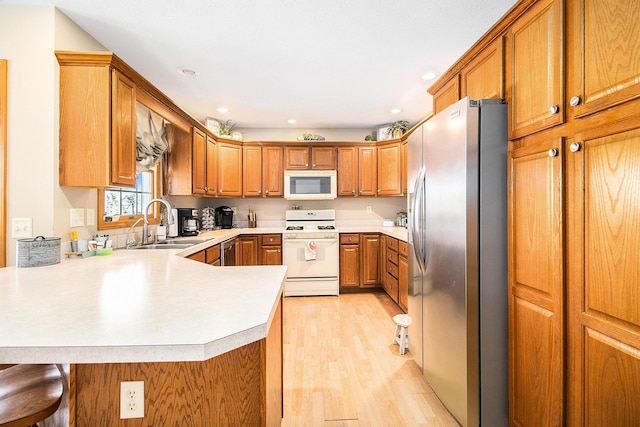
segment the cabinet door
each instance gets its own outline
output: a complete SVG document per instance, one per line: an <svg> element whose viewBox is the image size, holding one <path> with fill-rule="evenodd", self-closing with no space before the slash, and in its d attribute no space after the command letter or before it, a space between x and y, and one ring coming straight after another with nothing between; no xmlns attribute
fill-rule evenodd
<svg viewBox="0 0 640 427"><path fill-rule="evenodd" d="M472 100L489 99L504 99L504 51L503 47L504 43L503 37L499 37L498 39L488 46L476 57L465 66L461 73L461 91L464 96L469 96Z"/></svg>
<svg viewBox="0 0 640 427"><path fill-rule="evenodd" d="M283 148L276 146L267 146L262 148L263 154L263 176L262 180L263 192L263 197L282 197L284 194L283 185L284 187L283 170Z"/></svg>
<svg viewBox="0 0 640 427"><path fill-rule="evenodd" d="M237 145L218 142L218 196L237 197L242 196L242 147Z"/></svg>
<svg viewBox="0 0 640 427"><path fill-rule="evenodd" d="M380 285L380 269L379 264L380 238L380 234L361 234L360 244L361 254L361 287L372 287Z"/></svg>
<svg viewBox="0 0 640 427"><path fill-rule="evenodd" d="M398 304L402 310L406 313L407 312L408 296L408 261L406 257L400 256L398 259Z"/></svg>
<svg viewBox="0 0 640 427"><path fill-rule="evenodd" d="M282 255L281 246L261 246L261 265L282 265Z"/></svg>
<svg viewBox="0 0 640 427"><path fill-rule="evenodd" d="M408 189L408 141L405 141L402 146L401 177L401 181L402 195L407 195Z"/></svg>
<svg viewBox="0 0 640 427"><path fill-rule="evenodd" d="M450 105L456 102L460 99L460 92L459 75L456 75L434 94L433 99L433 108L434 114L438 113Z"/></svg>
<svg viewBox="0 0 640 427"><path fill-rule="evenodd" d="M393 196L402 194L401 175L401 143L395 143L390 145L379 147L377 149L377 173L378 177L377 194L380 196Z"/></svg>
<svg viewBox="0 0 640 427"><path fill-rule="evenodd" d="M568 219L567 224L567 271L569 331L568 356L570 377L568 395L576 400L570 402L569 426L625 426L640 425L640 400L637 395L640 388L640 264L637 257L640 252L640 141L640 118L630 129L618 125L614 133L602 128L576 135L572 148L567 154Z"/></svg>
<svg viewBox="0 0 640 427"><path fill-rule="evenodd" d="M206 173L205 184L205 195L216 196L218 187L218 159L217 161L218 154L217 143L212 137L206 136L206 163L205 167Z"/></svg>
<svg viewBox="0 0 640 427"><path fill-rule="evenodd" d="M570 115L580 117L603 110L631 99L640 97L640 58L637 54L640 50L640 10L636 2L624 0L603 0L595 1L573 0L567 2L567 48L570 53L567 57L567 98L579 104L567 107Z"/></svg>
<svg viewBox="0 0 640 427"><path fill-rule="evenodd" d="M193 163L192 168L193 172L192 177L192 190L193 194L205 194L207 185L206 180L206 167L207 145L205 134L198 129L194 127L192 136L193 138L192 145L193 143Z"/></svg>
<svg viewBox="0 0 640 427"><path fill-rule="evenodd" d="M236 265L249 266L258 265L258 242L259 236L251 235L243 235L238 238L238 243L236 243L239 247L237 254L239 254L239 259L236 259Z"/></svg>
<svg viewBox="0 0 640 427"><path fill-rule="evenodd" d="M246 197L260 197L262 194L262 148L259 146L243 146L243 195Z"/></svg>
<svg viewBox="0 0 640 427"><path fill-rule="evenodd" d="M311 147L311 169L322 170L332 170L336 169L335 151L335 147Z"/></svg>
<svg viewBox="0 0 640 427"><path fill-rule="evenodd" d="M507 74L507 98L510 112L509 123L509 137L512 139L563 123L564 109L563 97L564 89L563 85L562 50L562 0L544 0L537 3L512 25L507 40Z"/></svg>
<svg viewBox="0 0 640 427"><path fill-rule="evenodd" d="M340 247L340 288L356 287L360 287L360 258L359 245L343 244Z"/></svg>
<svg viewBox="0 0 640 427"><path fill-rule="evenodd" d="M285 170L304 170L309 169L309 147L285 147Z"/></svg>
<svg viewBox="0 0 640 427"><path fill-rule="evenodd" d="M542 140L533 145L509 152L509 256L508 292L509 334L509 407L510 425L527 426L559 426L563 424L564 320L563 259L561 152L561 140Z"/></svg>
<svg viewBox="0 0 640 427"><path fill-rule="evenodd" d="M337 196L357 196L358 180L358 147L339 147L337 150L338 163L337 172Z"/></svg>
<svg viewBox="0 0 640 427"><path fill-rule="evenodd" d="M363 196L375 196L377 192L377 168L376 157L377 151L376 147L358 147L358 195Z"/></svg>
<svg viewBox="0 0 640 427"><path fill-rule="evenodd" d="M136 105L135 86L132 81L117 71L112 71L112 115L111 130L112 134L111 143L111 181L114 186L120 186L135 187L136 181Z"/></svg>

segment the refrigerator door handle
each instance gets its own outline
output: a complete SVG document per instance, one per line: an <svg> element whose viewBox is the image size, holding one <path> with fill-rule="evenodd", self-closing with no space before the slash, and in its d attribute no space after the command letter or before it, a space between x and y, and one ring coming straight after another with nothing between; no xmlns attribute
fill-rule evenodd
<svg viewBox="0 0 640 427"><path fill-rule="evenodd" d="M422 274L424 274L426 269L425 260L423 253L424 244L420 230L424 216L423 210L424 206L425 175L426 171L424 167L422 167L419 173L414 186L415 195L412 208L411 229L415 257L418 261L419 268Z"/></svg>

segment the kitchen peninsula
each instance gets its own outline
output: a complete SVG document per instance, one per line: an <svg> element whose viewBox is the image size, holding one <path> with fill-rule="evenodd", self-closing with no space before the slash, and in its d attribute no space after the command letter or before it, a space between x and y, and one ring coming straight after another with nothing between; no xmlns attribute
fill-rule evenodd
<svg viewBox="0 0 640 427"><path fill-rule="evenodd" d="M279 425L282 414L282 318L281 299L286 266L235 267L217 268L178 256L197 250L202 244L181 252L177 250L117 250L111 256L62 261L56 265L33 268L10 267L0 270L0 312L4 313L0 327L0 363L70 363L70 425ZM120 420L120 385L121 381L144 381L145 419Z"/></svg>

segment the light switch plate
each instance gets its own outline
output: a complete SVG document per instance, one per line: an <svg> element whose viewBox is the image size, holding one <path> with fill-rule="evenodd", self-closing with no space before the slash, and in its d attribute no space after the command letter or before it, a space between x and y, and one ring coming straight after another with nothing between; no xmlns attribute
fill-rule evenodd
<svg viewBox="0 0 640 427"><path fill-rule="evenodd" d="M89 226L94 226L95 224L95 210L93 209L86 209L86 225Z"/></svg>
<svg viewBox="0 0 640 427"><path fill-rule="evenodd" d="M77 227L84 226L84 209L72 209L74 208L70 209L70 227Z"/></svg>
<svg viewBox="0 0 640 427"><path fill-rule="evenodd" d="M16 239L29 238L33 238L32 223L32 218L12 218L11 237Z"/></svg>

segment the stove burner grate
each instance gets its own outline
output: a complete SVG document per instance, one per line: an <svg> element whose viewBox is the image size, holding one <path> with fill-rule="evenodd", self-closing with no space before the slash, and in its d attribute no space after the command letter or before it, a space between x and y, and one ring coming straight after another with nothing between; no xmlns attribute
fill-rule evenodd
<svg viewBox="0 0 640 427"><path fill-rule="evenodd" d="M303 230L303 226L288 226L287 225L286 230Z"/></svg>

